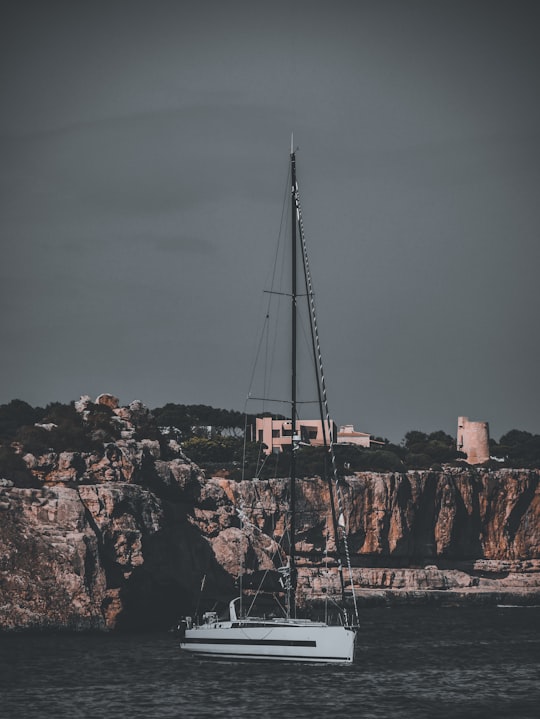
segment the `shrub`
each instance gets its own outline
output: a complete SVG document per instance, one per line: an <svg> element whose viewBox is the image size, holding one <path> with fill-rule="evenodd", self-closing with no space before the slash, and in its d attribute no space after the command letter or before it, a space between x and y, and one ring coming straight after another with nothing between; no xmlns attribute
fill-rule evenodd
<svg viewBox="0 0 540 719"><path fill-rule="evenodd" d="M12 481L16 487L28 488L41 486L39 481L28 468L21 456L15 453L12 448L5 445L0 445L0 478L4 478Z"/></svg>
<svg viewBox="0 0 540 719"><path fill-rule="evenodd" d="M22 426L16 431L14 440L23 446L24 451L36 455L43 454L53 449L51 442L51 437L49 432L42 428L34 426Z"/></svg>
<svg viewBox="0 0 540 719"><path fill-rule="evenodd" d="M7 404L0 405L0 439L13 439L18 429L23 426L33 424L40 421L43 415L43 410L39 408L34 408L27 403L18 399L15 399Z"/></svg>
<svg viewBox="0 0 540 719"><path fill-rule="evenodd" d="M207 463L223 462L242 461L243 440L238 438L228 437L217 437L212 439L208 439L200 437L195 437L182 443L182 448L186 455L194 462L203 466Z"/></svg>

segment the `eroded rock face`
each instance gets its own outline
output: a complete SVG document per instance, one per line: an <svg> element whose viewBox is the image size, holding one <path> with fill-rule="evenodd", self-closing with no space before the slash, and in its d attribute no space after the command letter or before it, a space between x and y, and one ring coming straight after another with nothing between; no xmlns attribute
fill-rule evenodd
<svg viewBox="0 0 540 719"><path fill-rule="evenodd" d="M540 492L539 485L540 473L536 470L465 470L452 468L442 472L419 471L402 474L361 473L344 479L341 486L345 521L352 555L401 558L409 560L485 558L495 560L540 558ZM286 481L276 480L235 483L216 478L215 483L233 505L247 514L250 521L266 533L283 536L288 487ZM319 479L298 480L297 506L299 515L297 523L298 550L306 552L322 549L327 536L333 539L328 486Z"/></svg>
<svg viewBox="0 0 540 719"><path fill-rule="evenodd" d="M0 514L0 585L1 625L3 629L64 627L70 629L101 629L106 627L106 620L101 608L106 606L109 599L105 572L99 558L97 537L86 520L83 509L75 491L63 488L38 490L32 489L2 488L0 492L2 507Z"/></svg>
<svg viewBox="0 0 540 719"><path fill-rule="evenodd" d="M532 470L465 470L452 468L442 472L409 472L405 474L360 473L344 480L341 486L345 523L353 567L344 580L349 589L353 583L358 597L365 600L404 597L412 601L426 598L426 592L453 594L457 601L466 596L489 596L540 597L540 472ZM319 479L298 481L297 506L298 510L297 539L300 603L324 598L325 591L339 595L340 587L334 559L321 555L327 541L330 555L335 548L328 486ZM258 531L282 543L288 482L278 480L235 483L215 478L212 491L222 493L244 519L244 531ZM196 515L199 525L215 544L226 503L211 512L199 509ZM319 556L318 567L312 567L314 554ZM227 557L220 553L220 562L227 566ZM212 532L206 523L213 516Z"/></svg>
<svg viewBox="0 0 540 719"><path fill-rule="evenodd" d="M38 456L26 454L23 459L40 484L40 489L18 489L7 479L0 489L0 628L83 628L98 629L128 626L170 626L182 612L189 613L195 601L202 576L207 575L206 585L215 593L221 590L232 592L232 581L216 560L209 543L199 529L193 517L194 503L201 492L203 473L184 455L178 443L134 438L136 428L148 419L148 411L138 400L127 407L119 407L117 399L111 395L101 395L95 402L109 408L121 424L123 438L105 445L102 452L51 452ZM88 396L77 402L77 411L85 418L93 404Z"/></svg>
<svg viewBox="0 0 540 719"><path fill-rule="evenodd" d="M181 506L168 505L152 493L137 485L121 484L88 485L75 489L63 487L36 489L0 488L0 629L108 629L120 627L171 626L179 615L190 612L202 576L206 574L209 587L215 592L217 587L233 590L226 575L216 561L206 540L193 525L188 514Z"/></svg>
<svg viewBox="0 0 540 719"><path fill-rule="evenodd" d="M155 440L133 438L135 425L148 411L139 403L120 408L107 396L107 405L121 422L126 436L106 446L104 454L65 452L23 457L42 486L38 489L16 489L7 478L0 483L0 629L43 628L94 629L171 626L179 616L232 597L239 574L244 574L243 588L255 587L260 578L269 578L273 591L279 587L277 569L285 562L289 481L276 479L236 482L220 477L207 479L183 454L176 441L165 445ZM362 473L344 479L340 487L353 567L344 582L364 601L412 601L440 595L458 600L469 597L521 597L540 601L540 472L536 470L486 470L453 468L442 472L409 472L405 474ZM317 478L297 482L298 599L302 603L322 601L327 594L340 595L328 485ZM91 400L82 397L79 412L86 412Z"/></svg>
<svg viewBox="0 0 540 719"><path fill-rule="evenodd" d="M346 491L349 507L349 530L355 553L378 554L415 558L470 558L483 557L496 560L539 558L538 518L540 514L539 472L530 470L464 470L452 468L440 473L425 471L383 475L364 473L346 480Z"/></svg>

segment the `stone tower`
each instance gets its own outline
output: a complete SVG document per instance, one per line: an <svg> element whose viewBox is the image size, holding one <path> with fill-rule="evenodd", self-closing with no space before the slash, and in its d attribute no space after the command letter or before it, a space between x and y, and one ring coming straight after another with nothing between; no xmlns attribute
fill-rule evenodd
<svg viewBox="0 0 540 719"><path fill-rule="evenodd" d="M457 449L465 453L469 464L480 464L489 460L489 426L487 422L469 421L468 417L458 417L457 442Z"/></svg>

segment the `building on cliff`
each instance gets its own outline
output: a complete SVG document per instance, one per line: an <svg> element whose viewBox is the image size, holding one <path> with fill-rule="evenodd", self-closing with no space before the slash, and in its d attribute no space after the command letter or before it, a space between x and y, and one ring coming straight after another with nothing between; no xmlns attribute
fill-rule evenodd
<svg viewBox="0 0 540 719"><path fill-rule="evenodd" d="M292 445L292 424L290 419L274 419L270 417L257 417L255 426L256 440L267 446L264 450L265 454L278 453L282 451L285 446ZM328 437L331 431L334 438L337 434L336 425L332 420L324 420L324 426L322 420L298 420L296 429L302 443L314 446L324 446L324 436Z"/></svg>
<svg viewBox="0 0 540 719"><path fill-rule="evenodd" d="M340 427L339 432L333 420L325 420L324 426L322 420L298 420L297 431L301 442L313 446L323 446L325 433L327 438L330 436L330 431L338 444L346 444L366 447L370 447L373 441L370 434L362 432L355 431L353 425L345 425ZM291 420L283 419L273 419L269 417L256 418L255 430L257 441L266 445L265 454L283 451L284 446L290 445L292 440Z"/></svg>
<svg viewBox="0 0 540 719"><path fill-rule="evenodd" d="M372 436L368 433L360 432L355 430L353 425L345 425L341 426L337 434L337 444L346 444L370 448L372 442Z"/></svg>
<svg viewBox="0 0 540 719"><path fill-rule="evenodd" d="M489 426L487 422L475 421L471 421L466 417L458 417L457 442L457 450L466 453L468 464L481 464L489 460L490 456L489 449Z"/></svg>

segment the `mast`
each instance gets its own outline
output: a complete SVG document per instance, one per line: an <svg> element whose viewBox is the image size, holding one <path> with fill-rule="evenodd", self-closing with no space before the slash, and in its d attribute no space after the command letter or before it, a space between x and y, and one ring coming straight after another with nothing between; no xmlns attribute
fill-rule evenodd
<svg viewBox="0 0 540 719"><path fill-rule="evenodd" d="M291 426L292 436L290 470L290 581L289 612L292 617L296 617L296 600L295 527L296 495L295 491L296 477L296 444L297 384L297 240L296 236L297 214L297 191L295 154L291 135L291 152L290 156L291 166L291 244L292 258L291 271L292 275L291 280Z"/></svg>

